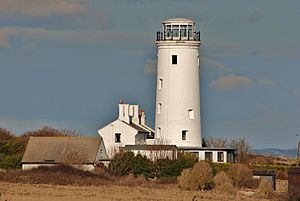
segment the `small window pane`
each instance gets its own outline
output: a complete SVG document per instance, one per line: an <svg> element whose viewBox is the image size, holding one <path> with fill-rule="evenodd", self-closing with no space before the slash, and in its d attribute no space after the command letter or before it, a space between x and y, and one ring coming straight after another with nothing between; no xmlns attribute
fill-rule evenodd
<svg viewBox="0 0 300 201"><path fill-rule="evenodd" d="M161 114L162 107L162 103L158 103L158 107L157 112L159 114Z"/></svg>
<svg viewBox="0 0 300 201"><path fill-rule="evenodd" d="M193 25L188 25L188 37L191 38L192 38L193 33L192 26Z"/></svg>
<svg viewBox="0 0 300 201"><path fill-rule="evenodd" d="M172 64L177 64L177 55L172 55Z"/></svg>
<svg viewBox="0 0 300 201"><path fill-rule="evenodd" d="M189 109L188 111L189 119L191 119L191 120L195 119L194 110L195 109Z"/></svg>
<svg viewBox="0 0 300 201"><path fill-rule="evenodd" d="M182 139L184 142L187 138L187 135L188 131L186 130L182 130Z"/></svg>
<svg viewBox="0 0 300 201"><path fill-rule="evenodd" d="M186 37L187 35L187 25L180 25L180 36L182 37Z"/></svg>
<svg viewBox="0 0 300 201"><path fill-rule="evenodd" d="M163 89L163 79L159 79L158 89L161 90Z"/></svg>
<svg viewBox="0 0 300 201"><path fill-rule="evenodd" d="M179 25L173 25L172 29L173 33L173 37L178 37L179 35Z"/></svg>
<svg viewBox="0 0 300 201"><path fill-rule="evenodd" d="M212 152L205 152L205 160L208 161L212 161Z"/></svg>
<svg viewBox="0 0 300 201"><path fill-rule="evenodd" d="M121 133L115 133L115 143L121 143Z"/></svg>
<svg viewBox="0 0 300 201"><path fill-rule="evenodd" d="M224 162L224 153L222 152L218 152L217 157L218 162Z"/></svg>

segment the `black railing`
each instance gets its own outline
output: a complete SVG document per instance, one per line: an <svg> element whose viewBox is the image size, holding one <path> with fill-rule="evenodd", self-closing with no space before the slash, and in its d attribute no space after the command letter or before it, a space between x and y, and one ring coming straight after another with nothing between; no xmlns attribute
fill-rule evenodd
<svg viewBox="0 0 300 201"><path fill-rule="evenodd" d="M173 36L172 32L167 35L166 33L159 31L157 32L156 41L161 41L176 40L180 40L197 41L201 41L200 36L200 31L198 32L194 32L193 34L189 34L184 36L181 36L180 34L177 36Z"/></svg>

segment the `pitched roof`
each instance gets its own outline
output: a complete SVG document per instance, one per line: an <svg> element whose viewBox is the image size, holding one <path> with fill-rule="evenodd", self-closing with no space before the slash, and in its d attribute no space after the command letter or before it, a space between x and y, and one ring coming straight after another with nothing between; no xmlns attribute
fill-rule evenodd
<svg viewBox="0 0 300 201"><path fill-rule="evenodd" d="M29 141L24 154L23 158L21 162L24 163L64 163L67 161L75 164L76 160L80 160L80 163L86 163L84 164L92 163L96 162L97 157L101 142L102 138L82 137L30 137ZM69 161L73 159L75 161Z"/></svg>

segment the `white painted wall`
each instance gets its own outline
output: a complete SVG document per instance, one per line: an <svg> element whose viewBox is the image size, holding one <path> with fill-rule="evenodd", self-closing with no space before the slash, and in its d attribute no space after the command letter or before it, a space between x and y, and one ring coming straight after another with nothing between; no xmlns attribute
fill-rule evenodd
<svg viewBox="0 0 300 201"><path fill-rule="evenodd" d="M52 167L58 165L56 164L36 164L32 163L34 164L22 164L22 170L29 170L40 167ZM93 171L95 169L94 165L90 164L86 164L84 165L73 165L71 166L85 171Z"/></svg>
<svg viewBox="0 0 300 201"><path fill-rule="evenodd" d="M103 139L106 149L108 156L108 158L111 158L115 152L119 151L119 147L123 147L126 145L134 145L136 142L136 135L138 131L125 123L118 119L98 130L98 132ZM116 143L115 140L115 133L121 133L121 143ZM140 137L139 140L141 140Z"/></svg>
<svg viewBox="0 0 300 201"><path fill-rule="evenodd" d="M158 49L158 69L157 78L156 101L156 105L155 128L158 138L164 138L169 140L170 144L174 144L178 146L193 146L202 147L201 139L200 108L199 73L199 51L200 41L177 40L177 41L165 40L167 41L158 41L156 42ZM188 114L189 109L194 109L194 119L190 119ZM172 59L172 55L177 55L177 64L175 65L171 64ZM186 140L182 140L182 130L188 130ZM168 23L179 24L177 23L182 23L182 19L180 22L169 20ZM158 88L160 80L163 79L162 89ZM158 112L159 108L159 104L161 104L160 113ZM192 24L194 27L194 22L187 22Z"/></svg>

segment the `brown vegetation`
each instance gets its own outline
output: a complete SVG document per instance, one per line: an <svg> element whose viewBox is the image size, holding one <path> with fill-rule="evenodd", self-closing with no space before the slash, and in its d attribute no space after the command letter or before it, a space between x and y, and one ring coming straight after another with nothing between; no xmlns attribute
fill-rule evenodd
<svg viewBox="0 0 300 201"><path fill-rule="evenodd" d="M273 185L271 181L267 179L261 179L257 192L258 195L263 198L270 198L272 195L274 191L273 189Z"/></svg>
<svg viewBox="0 0 300 201"><path fill-rule="evenodd" d="M240 188L247 185L247 181L248 183L252 178L252 173L251 171L246 165L242 164L234 164L229 167L228 174L233 181L234 186L238 188Z"/></svg>
<svg viewBox="0 0 300 201"><path fill-rule="evenodd" d="M211 182L212 176L212 170L210 166L207 163L203 162L199 162L192 168L183 170L181 176L178 178L179 186L184 189L189 190L203 190L209 186L207 185Z"/></svg>
<svg viewBox="0 0 300 201"><path fill-rule="evenodd" d="M234 188L232 179L223 171L222 171L218 173L217 174L214 178L214 183L215 185L214 190L219 193L231 194L235 194L236 192L236 190Z"/></svg>

